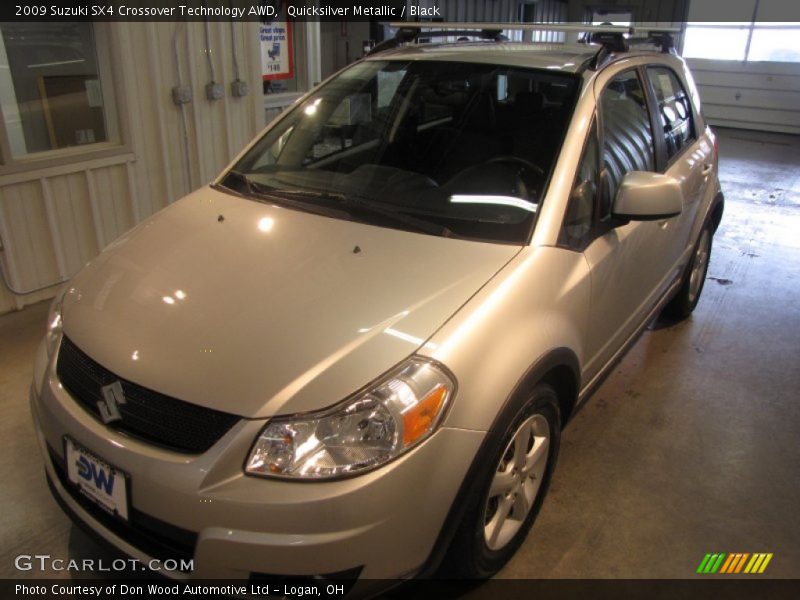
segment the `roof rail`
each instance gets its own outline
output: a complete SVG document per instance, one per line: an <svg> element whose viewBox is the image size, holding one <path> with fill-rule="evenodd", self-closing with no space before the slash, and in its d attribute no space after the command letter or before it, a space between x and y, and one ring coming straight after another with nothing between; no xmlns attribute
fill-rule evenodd
<svg viewBox="0 0 800 600"><path fill-rule="evenodd" d="M614 33L626 33L633 35L649 28L608 25L594 25L575 23L556 24L548 23L514 23L492 22L410 22L402 21L387 23L391 28L418 29L459 30L487 30L498 31L507 30L540 31L589 32ZM475 35L477 31L471 31L470 35ZM676 28L667 31L680 31Z"/></svg>
<svg viewBox="0 0 800 600"><path fill-rule="evenodd" d="M463 26L457 29L446 28L441 30L422 31L423 27L416 27L417 23L390 23L391 27L399 27L394 37L383 41L376 45L367 55L368 56L394 48L404 43L416 42L420 38L429 38L459 36L479 37L483 39L497 41L508 41L507 37L502 34L502 29L490 28L481 28L480 30L468 29ZM440 23L424 23L425 28L438 27Z"/></svg>
<svg viewBox="0 0 800 600"><path fill-rule="evenodd" d="M367 55L371 55L394 48L404 43L415 42L420 38L428 38L454 36L468 36L497 41L507 41L502 30L576 32L589 34L583 41L600 44L602 46L590 63L590 67L596 69L613 53L626 52L633 44L652 44L657 46L665 53L676 54L673 38L671 34L679 32L680 28L658 28L635 26L596 25L573 23L562 24L542 23L463 22L391 22L388 26L399 29L395 36L376 45ZM421 31L428 28L432 31Z"/></svg>

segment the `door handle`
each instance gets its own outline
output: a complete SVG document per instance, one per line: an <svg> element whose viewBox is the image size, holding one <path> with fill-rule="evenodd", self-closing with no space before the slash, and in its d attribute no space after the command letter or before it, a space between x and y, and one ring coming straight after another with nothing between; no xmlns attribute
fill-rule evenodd
<svg viewBox="0 0 800 600"><path fill-rule="evenodd" d="M702 167L701 173L703 176L707 176L711 171L714 165L710 164L704 164L703 169Z"/></svg>

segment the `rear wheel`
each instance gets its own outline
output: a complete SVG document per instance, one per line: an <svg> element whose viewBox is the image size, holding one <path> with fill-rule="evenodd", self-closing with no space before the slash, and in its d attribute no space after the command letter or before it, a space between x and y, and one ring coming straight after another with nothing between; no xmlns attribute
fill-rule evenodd
<svg viewBox="0 0 800 600"><path fill-rule="evenodd" d="M463 577L485 578L494 574L508 561L524 540L537 515L547 491L557 455L560 441L560 418L557 397L553 388L546 384L539 384L513 416L502 425L503 433L489 449L485 463L480 475L482 482L471 502L446 559L445 570Z"/></svg>
<svg viewBox="0 0 800 600"><path fill-rule="evenodd" d="M707 224L702 231L695 247L692 258L687 268L681 288L675 296L664 309L664 315L679 318L686 318L692 313L698 302L704 286L708 268L712 245L712 232L711 225Z"/></svg>

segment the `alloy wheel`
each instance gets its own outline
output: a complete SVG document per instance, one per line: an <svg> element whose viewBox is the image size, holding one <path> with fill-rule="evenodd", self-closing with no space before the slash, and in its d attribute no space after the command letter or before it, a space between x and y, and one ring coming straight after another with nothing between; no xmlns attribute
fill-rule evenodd
<svg viewBox="0 0 800 600"><path fill-rule="evenodd" d="M531 511L542 483L549 456L551 431L547 420L542 414L534 414L526 419L514 433L497 466L490 487L484 511L484 537L486 545L493 551L500 550L510 542L522 526Z"/></svg>

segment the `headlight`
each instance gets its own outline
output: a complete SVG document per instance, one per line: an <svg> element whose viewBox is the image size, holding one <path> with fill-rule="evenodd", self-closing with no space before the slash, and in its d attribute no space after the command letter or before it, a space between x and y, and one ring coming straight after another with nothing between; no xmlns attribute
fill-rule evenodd
<svg viewBox="0 0 800 600"><path fill-rule="evenodd" d="M58 293L53 300L49 309L45 341L48 357L52 356L60 339L62 332L62 306L67 287L66 287Z"/></svg>
<svg viewBox="0 0 800 600"><path fill-rule="evenodd" d="M326 411L292 417L272 419L261 432L251 451L246 464L246 473L260 476L299 479L326 479L359 473L375 468L399 456L431 435L437 428L454 391L455 384L444 368L415 356L365 391Z"/></svg>

